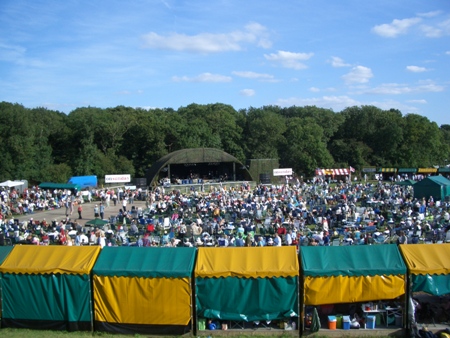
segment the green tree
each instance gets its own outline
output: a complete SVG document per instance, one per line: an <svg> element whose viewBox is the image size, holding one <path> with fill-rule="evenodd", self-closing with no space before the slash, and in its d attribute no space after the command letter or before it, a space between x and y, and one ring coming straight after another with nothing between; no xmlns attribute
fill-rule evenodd
<svg viewBox="0 0 450 338"><path fill-rule="evenodd" d="M247 158L279 158L279 146L286 144L284 136L286 129L285 119L281 116L279 107L273 106L267 106L259 109L255 108L250 108L247 112L247 124L244 132L245 136L244 137L246 148Z"/></svg>
<svg viewBox="0 0 450 338"><path fill-rule="evenodd" d="M281 161L285 167L292 167L296 173L303 173L307 175L312 175L315 169L319 167L330 167L334 162L332 157L328 150L323 129L316 122L313 118L299 118L290 118L287 122L287 126L284 138L286 141L281 151Z"/></svg>

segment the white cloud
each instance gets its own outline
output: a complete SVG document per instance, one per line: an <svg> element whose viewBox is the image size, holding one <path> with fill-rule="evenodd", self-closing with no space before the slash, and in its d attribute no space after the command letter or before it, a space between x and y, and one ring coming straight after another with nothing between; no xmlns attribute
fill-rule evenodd
<svg viewBox="0 0 450 338"><path fill-rule="evenodd" d="M446 55L450 55L450 51L446 51L445 53Z"/></svg>
<svg viewBox="0 0 450 338"><path fill-rule="evenodd" d="M426 37L435 38L442 36L443 33L441 29L427 25L421 25L420 28L422 32Z"/></svg>
<svg viewBox="0 0 450 338"><path fill-rule="evenodd" d="M418 99L414 100L409 100L405 102L416 103L425 104L428 102L424 99Z"/></svg>
<svg viewBox="0 0 450 338"><path fill-rule="evenodd" d="M436 11L432 11L424 13L418 13L417 16L429 18L437 16L441 14L443 12L439 10Z"/></svg>
<svg viewBox="0 0 450 338"><path fill-rule="evenodd" d="M407 66L406 69L411 72L424 72L428 70L428 69L424 67L414 66Z"/></svg>
<svg viewBox="0 0 450 338"><path fill-rule="evenodd" d="M429 92L440 92L444 90L444 87L436 84L433 81L427 80L421 82L414 86L410 86L403 84L391 83L383 84L377 87L369 89L364 91L364 93L377 94L384 94L395 95L412 93Z"/></svg>
<svg viewBox="0 0 450 338"><path fill-rule="evenodd" d="M268 60L274 62L279 63L286 68L290 68L298 70L307 68L307 66L299 61L305 61L311 58L315 53L297 53L285 51L278 51L277 53L265 54L264 57Z"/></svg>
<svg viewBox="0 0 450 338"><path fill-rule="evenodd" d="M344 62L341 58L332 56L331 59L330 63L331 63L333 67L347 67L352 66L349 64Z"/></svg>
<svg viewBox="0 0 450 338"><path fill-rule="evenodd" d="M312 92L320 92L320 89L316 87L312 87L308 89Z"/></svg>
<svg viewBox="0 0 450 338"><path fill-rule="evenodd" d="M373 74L370 68L362 66L354 66L351 71L343 76L342 77L347 84L356 83L366 83L370 80L369 79L373 77Z"/></svg>
<svg viewBox="0 0 450 338"><path fill-rule="evenodd" d="M310 106L314 105L319 107L330 108L335 111L339 111L351 106L357 106L361 104L360 102L351 98L347 96L322 96L324 97L310 98L299 98L293 97L286 99L278 99L277 104L284 107L293 106Z"/></svg>
<svg viewBox="0 0 450 338"><path fill-rule="evenodd" d="M251 89L244 89L240 91L240 94L243 96L248 96L248 97L256 95L255 94L255 90Z"/></svg>
<svg viewBox="0 0 450 338"><path fill-rule="evenodd" d="M249 23L244 29L227 33L200 33L196 35L190 35L174 33L166 35L160 35L154 32L150 32L142 37L144 42L143 47L147 48L194 52L207 53L211 53L229 51L239 51L243 49L245 44L252 44L264 48L271 48L271 42L268 38L265 27L257 23Z"/></svg>
<svg viewBox="0 0 450 338"><path fill-rule="evenodd" d="M265 80L270 80L274 79L274 76L269 74L252 72L253 71L233 71L232 74L237 76L239 77L252 79Z"/></svg>
<svg viewBox="0 0 450 338"><path fill-rule="evenodd" d="M10 45L2 43L0 43L0 60L5 61L17 62L19 60L17 59L22 59L26 51L24 47L16 45Z"/></svg>
<svg viewBox="0 0 450 338"><path fill-rule="evenodd" d="M384 24L378 25L372 28L372 30L374 33L384 37L397 37L398 35L407 33L408 29L413 26L421 22L423 19L415 17L417 18L400 19L395 19L389 24Z"/></svg>
<svg viewBox="0 0 450 338"><path fill-rule="evenodd" d="M206 72L208 73L204 73L197 75L199 76L191 77L184 76L180 77L176 76L172 77L172 80L176 82L213 82L217 83L224 82L231 82L232 78L231 77L218 74L214 74L210 73Z"/></svg>

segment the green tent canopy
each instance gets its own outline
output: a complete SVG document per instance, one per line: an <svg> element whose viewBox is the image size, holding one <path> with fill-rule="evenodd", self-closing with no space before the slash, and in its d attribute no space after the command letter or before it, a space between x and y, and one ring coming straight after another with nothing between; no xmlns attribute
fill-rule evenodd
<svg viewBox="0 0 450 338"><path fill-rule="evenodd" d="M300 249L303 284L303 300L305 305L318 305L374 301L382 299L392 299L402 296L406 291L406 267L396 245L363 245L359 246L339 246L321 247L307 246Z"/></svg>
<svg viewBox="0 0 450 338"><path fill-rule="evenodd" d="M39 188L44 189L59 189L76 190L80 190L81 188L78 184L60 183L46 182L44 182L39 185Z"/></svg>
<svg viewBox="0 0 450 338"><path fill-rule="evenodd" d="M387 275L397 275L406 273L406 267L398 250L396 245L373 245L371 246L340 246L318 247L311 246L301 247L301 258L302 270L306 276L364 276Z"/></svg>
<svg viewBox="0 0 450 338"><path fill-rule="evenodd" d="M400 181L395 183L396 185L411 186L415 184L417 182L414 180L403 180L405 181Z"/></svg>

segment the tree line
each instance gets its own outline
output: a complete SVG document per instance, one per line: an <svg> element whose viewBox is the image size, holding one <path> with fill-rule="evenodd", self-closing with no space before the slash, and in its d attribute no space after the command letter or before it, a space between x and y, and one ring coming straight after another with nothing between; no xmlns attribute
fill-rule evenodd
<svg viewBox="0 0 450 338"><path fill-rule="evenodd" d="M359 106L349 107L339 112L313 106L291 107L267 106L236 110L232 106L220 103L203 105L193 104L178 109L166 108L145 109L120 106L109 108L84 107L75 109L68 114L44 108L26 108L19 104L0 102L0 180L23 179L36 183L47 181L65 182L73 175L85 175L130 174L134 177L145 177L145 170L165 154L185 148L209 147L221 149L245 163L247 159L278 159L281 167L292 168L298 175L313 176L315 168L347 168L351 166L357 169L367 166L386 167L425 167L447 164L450 153L450 124L440 126L423 116L415 114L403 114L397 109L383 110L374 106Z"/></svg>

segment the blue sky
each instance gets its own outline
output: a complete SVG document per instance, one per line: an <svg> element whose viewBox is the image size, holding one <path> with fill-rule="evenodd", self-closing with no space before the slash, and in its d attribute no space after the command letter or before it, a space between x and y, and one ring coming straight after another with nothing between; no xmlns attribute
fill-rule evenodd
<svg viewBox="0 0 450 338"><path fill-rule="evenodd" d="M397 108L404 114L411 113L420 114L441 125L450 123L449 111L450 61L450 0L335 0L193 0L189 1L167 0L63 0L1 0L0 5L0 100L20 104L30 108L45 107L68 113L78 107L91 106L105 108L119 105L148 108L178 108L192 103L205 104L218 102L231 105L236 109L269 105L290 106L314 105L339 111L349 106L374 105L383 109Z"/></svg>

